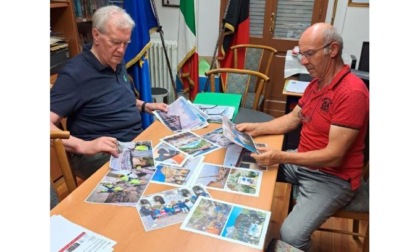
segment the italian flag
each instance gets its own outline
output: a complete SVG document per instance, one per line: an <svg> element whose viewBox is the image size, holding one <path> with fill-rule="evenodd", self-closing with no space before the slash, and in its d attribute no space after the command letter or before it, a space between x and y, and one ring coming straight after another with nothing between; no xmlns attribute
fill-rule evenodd
<svg viewBox="0 0 420 252"><path fill-rule="evenodd" d="M196 0L181 0L180 3L179 29L177 43L178 41L177 68L178 78L182 84L184 93L189 92L189 99L193 101L199 89L198 64L197 42L196 31L196 6L197 8Z"/></svg>

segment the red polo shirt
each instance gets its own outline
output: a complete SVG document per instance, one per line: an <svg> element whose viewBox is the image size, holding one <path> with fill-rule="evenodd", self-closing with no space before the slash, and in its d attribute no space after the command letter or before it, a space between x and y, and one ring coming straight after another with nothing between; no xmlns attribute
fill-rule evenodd
<svg viewBox="0 0 420 252"><path fill-rule="evenodd" d="M304 152L322 149L327 146L329 139L329 133L331 125L356 129L358 129L359 133L357 138L346 154L340 167L310 167L308 168L318 169L324 172L335 175L345 180L349 180L353 190L357 189L360 185L363 165L363 158L364 140L367 129L369 113L369 93L367 87L359 77L350 72L350 68L346 65L332 80L331 84L318 91L318 79L313 79L306 89L298 104L301 108L302 120L302 129L298 148L298 152Z"/></svg>

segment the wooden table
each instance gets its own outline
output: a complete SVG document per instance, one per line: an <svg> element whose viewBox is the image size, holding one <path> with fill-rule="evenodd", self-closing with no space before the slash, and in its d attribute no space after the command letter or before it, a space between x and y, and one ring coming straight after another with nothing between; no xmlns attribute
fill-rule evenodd
<svg viewBox="0 0 420 252"><path fill-rule="evenodd" d="M259 251L250 247L179 229L181 224L174 225L156 230L146 232L135 207L111 206L112 205L85 203L85 200L109 169L109 164L107 163L55 207L51 210L50 215L59 214L73 222L116 241L115 251L133 252L144 251L177 251L181 252L196 251L204 252L209 251L213 252L238 251ZM276 165L263 173L262 184L259 197L249 196L208 189L213 198L270 211L276 179L278 166ZM160 139L173 133L160 122L156 121L134 140L151 140L154 147L158 144ZM284 136L266 136L256 137L254 141L265 143L270 147L281 148ZM223 164L225 149L221 149L210 153L205 157L204 162ZM173 188L167 185L150 183L144 195L155 193ZM210 124L208 128L193 131L201 135L222 126L219 124Z"/></svg>

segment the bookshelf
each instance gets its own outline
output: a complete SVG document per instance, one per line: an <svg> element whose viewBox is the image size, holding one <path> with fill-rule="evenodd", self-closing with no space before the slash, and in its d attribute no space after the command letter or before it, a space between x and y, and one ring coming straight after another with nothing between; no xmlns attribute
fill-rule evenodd
<svg viewBox="0 0 420 252"><path fill-rule="evenodd" d="M117 5L123 8L123 0L72 0L74 7L74 14L77 26L79 39L79 45L83 45L87 43L91 43L93 39L91 34L92 26L92 16L95 11L99 8L108 5Z"/></svg>
<svg viewBox="0 0 420 252"><path fill-rule="evenodd" d="M78 33L74 15L73 0L68 0L66 1L54 1L50 2L50 25L52 33L65 38L68 40L70 57L77 55L80 51L80 47L78 37Z"/></svg>

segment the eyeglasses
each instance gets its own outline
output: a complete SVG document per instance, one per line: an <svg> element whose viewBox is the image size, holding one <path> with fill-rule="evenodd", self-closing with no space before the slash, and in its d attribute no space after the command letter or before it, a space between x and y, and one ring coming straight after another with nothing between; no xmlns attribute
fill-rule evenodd
<svg viewBox="0 0 420 252"><path fill-rule="evenodd" d="M109 36L105 33L100 32L100 34L101 34L107 37L109 39L107 40L112 47L117 47L117 48L121 46L121 45L125 48L127 47L130 42L131 44L131 40L126 41L122 41L114 39Z"/></svg>
<svg viewBox="0 0 420 252"><path fill-rule="evenodd" d="M301 60L303 56L308 59L315 55L317 52L323 49L324 49L332 44L334 42L331 42L318 49L314 50L310 50L303 52L299 52L298 55L298 59Z"/></svg>

